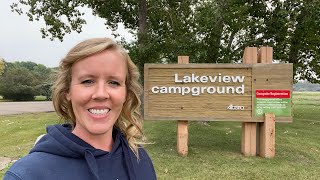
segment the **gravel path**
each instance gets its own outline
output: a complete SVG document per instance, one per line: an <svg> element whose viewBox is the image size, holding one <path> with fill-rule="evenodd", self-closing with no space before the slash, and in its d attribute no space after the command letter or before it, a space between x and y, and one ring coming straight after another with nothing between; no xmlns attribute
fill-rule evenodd
<svg viewBox="0 0 320 180"><path fill-rule="evenodd" d="M53 106L52 101L39 101L35 102L0 102L0 115L20 114L24 113L41 112L53 112L54 110Z"/></svg>

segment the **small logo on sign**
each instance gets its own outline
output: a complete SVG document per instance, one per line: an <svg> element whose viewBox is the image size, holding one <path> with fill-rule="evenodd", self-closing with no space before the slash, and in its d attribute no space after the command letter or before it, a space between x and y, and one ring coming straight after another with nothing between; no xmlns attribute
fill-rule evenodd
<svg viewBox="0 0 320 180"><path fill-rule="evenodd" d="M235 106L231 104L231 106L230 104L227 108L227 110L244 110L244 106Z"/></svg>
<svg viewBox="0 0 320 180"><path fill-rule="evenodd" d="M258 115L259 113L259 115L263 114L263 113L262 109L258 109L256 111Z"/></svg>

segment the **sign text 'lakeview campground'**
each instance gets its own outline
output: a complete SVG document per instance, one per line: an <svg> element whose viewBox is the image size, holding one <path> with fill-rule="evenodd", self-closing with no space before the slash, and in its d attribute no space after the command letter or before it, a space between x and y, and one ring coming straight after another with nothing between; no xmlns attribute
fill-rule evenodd
<svg viewBox="0 0 320 180"><path fill-rule="evenodd" d="M236 121L263 122L263 113L274 111L278 121L288 122L292 122L291 107L292 77L292 64L258 64L252 65L236 64L145 64L144 97L144 113L145 119L156 120L191 120ZM260 96L264 93L275 94L287 93L286 96Z"/></svg>

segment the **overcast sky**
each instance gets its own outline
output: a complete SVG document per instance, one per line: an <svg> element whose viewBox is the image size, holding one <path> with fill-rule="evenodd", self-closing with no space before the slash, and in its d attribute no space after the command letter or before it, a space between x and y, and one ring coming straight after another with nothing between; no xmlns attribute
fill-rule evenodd
<svg viewBox="0 0 320 180"><path fill-rule="evenodd" d="M5 59L6 62L21 61L30 61L50 67L54 67L58 66L60 61L72 47L82 40L95 37L109 37L113 38L110 31L105 28L103 19L92 16L90 9L86 10L87 14L85 19L88 23L82 27L83 31L79 34L77 33L67 34L62 43L58 40L52 41L49 38L43 39L39 28L44 27L44 22L38 22L36 21L32 22L28 21L28 17L24 15L19 16L17 13L11 12L10 6L13 2L17 2L17 0L1 0L0 3L0 57ZM118 32L129 41L133 38L133 37L122 28Z"/></svg>

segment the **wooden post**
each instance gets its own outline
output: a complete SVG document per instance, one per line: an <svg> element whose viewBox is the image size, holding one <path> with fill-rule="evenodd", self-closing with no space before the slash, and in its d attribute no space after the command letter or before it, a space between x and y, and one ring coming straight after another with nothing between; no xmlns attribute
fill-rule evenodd
<svg viewBox="0 0 320 180"><path fill-rule="evenodd" d="M264 123L261 123L260 126L260 150L259 155L262 157L269 158L273 158L275 155L275 116L274 114L266 113L265 115L265 119Z"/></svg>
<svg viewBox="0 0 320 180"><path fill-rule="evenodd" d="M273 158L275 155L275 115L273 114L266 113L265 116L265 121L262 123L258 123L259 131L259 155L262 157L269 158ZM259 53L258 63L272 64L273 56L273 48L271 47L261 47Z"/></svg>
<svg viewBox="0 0 320 180"><path fill-rule="evenodd" d="M271 47L261 47L259 51L258 63L272 64L273 56L273 48Z"/></svg>
<svg viewBox="0 0 320 180"><path fill-rule="evenodd" d="M256 135L257 127L257 123L253 122L246 122L242 123L242 133L241 148L241 152L246 156L256 156L257 153L256 148L257 147L256 142L257 140ZM244 64L256 64L257 62L257 58L258 54L257 51L257 47L247 47L244 52L243 61Z"/></svg>
<svg viewBox="0 0 320 180"><path fill-rule="evenodd" d="M181 156L186 157L188 154L188 121L184 120L180 120L178 121L177 122L177 151L179 156ZM178 56L178 64L188 64L189 62L189 56Z"/></svg>
<svg viewBox="0 0 320 180"><path fill-rule="evenodd" d="M241 149L242 153L246 156L256 156L256 134L257 124L254 122L246 122L242 123L242 134Z"/></svg>

